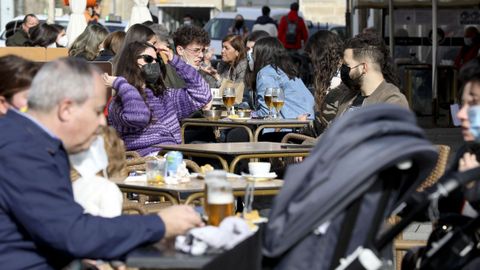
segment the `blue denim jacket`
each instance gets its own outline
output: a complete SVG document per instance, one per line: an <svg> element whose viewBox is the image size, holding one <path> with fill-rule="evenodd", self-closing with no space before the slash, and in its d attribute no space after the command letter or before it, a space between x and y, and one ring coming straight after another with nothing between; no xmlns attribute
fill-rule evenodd
<svg viewBox="0 0 480 270"><path fill-rule="evenodd" d="M309 120L314 118L314 97L304 84L300 78L297 78L290 80L286 74L280 69L278 69L278 73L271 65L269 65L262 68L257 74L256 80L257 102L256 114L260 116L266 116L268 113L268 108L265 103L264 96L266 89L272 87L279 87L284 89L285 95L285 103L280 113L281 117L287 119L294 119L303 114L310 114Z"/></svg>

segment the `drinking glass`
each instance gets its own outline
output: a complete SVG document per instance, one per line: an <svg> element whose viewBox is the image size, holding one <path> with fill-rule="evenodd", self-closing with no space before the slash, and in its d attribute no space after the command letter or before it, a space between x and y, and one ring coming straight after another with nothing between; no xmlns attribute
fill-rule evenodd
<svg viewBox="0 0 480 270"><path fill-rule="evenodd" d="M215 171L208 172L205 177L205 212L208 216L208 225L218 226L224 218L234 215L234 200L233 191L231 183L227 179L227 175L226 171L220 170L213 170Z"/></svg>
<svg viewBox="0 0 480 270"><path fill-rule="evenodd" d="M159 184L164 183L164 179L166 172L165 168L166 164L165 159L156 159L152 160L148 160L144 163L146 163L146 169L147 183L150 184Z"/></svg>
<svg viewBox="0 0 480 270"><path fill-rule="evenodd" d="M222 95L224 105L227 109L227 114L234 114L233 110L233 106L235 101L235 88L225 88L223 92L223 97Z"/></svg>
<svg viewBox="0 0 480 270"><path fill-rule="evenodd" d="M285 101L285 97L284 90L281 88L274 88L272 91L272 99L273 107L275 108L276 112L276 113L274 116L274 118L281 118L281 113L280 115L281 110L284 105Z"/></svg>
<svg viewBox="0 0 480 270"><path fill-rule="evenodd" d="M266 90L264 96L265 103L269 110L268 112L267 119L271 119L272 117L272 113L271 113L273 108L272 95L273 89L275 88L266 88Z"/></svg>

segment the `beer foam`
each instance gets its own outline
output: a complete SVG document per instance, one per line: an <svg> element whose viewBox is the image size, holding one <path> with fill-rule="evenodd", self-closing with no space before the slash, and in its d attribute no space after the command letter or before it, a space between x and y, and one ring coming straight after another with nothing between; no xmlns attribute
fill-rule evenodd
<svg viewBox="0 0 480 270"><path fill-rule="evenodd" d="M208 196L208 203L211 204L228 204L233 203L234 199L232 194L216 192L214 193L209 193Z"/></svg>

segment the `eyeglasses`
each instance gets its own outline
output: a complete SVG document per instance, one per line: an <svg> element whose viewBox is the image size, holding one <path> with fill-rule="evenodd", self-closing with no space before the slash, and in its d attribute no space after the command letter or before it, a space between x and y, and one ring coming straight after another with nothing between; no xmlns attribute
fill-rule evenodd
<svg viewBox="0 0 480 270"><path fill-rule="evenodd" d="M201 53L205 54L208 51L204 48L195 48L197 49L183 48L186 50L190 52L195 55L197 55Z"/></svg>
<svg viewBox="0 0 480 270"><path fill-rule="evenodd" d="M152 63L154 61L158 63L159 62L158 58L155 58L149 55L140 55L139 54L138 59L142 58L146 63Z"/></svg>

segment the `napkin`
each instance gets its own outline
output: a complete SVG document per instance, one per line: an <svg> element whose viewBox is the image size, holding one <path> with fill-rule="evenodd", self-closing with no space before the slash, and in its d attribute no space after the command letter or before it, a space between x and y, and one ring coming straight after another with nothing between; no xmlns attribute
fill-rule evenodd
<svg viewBox="0 0 480 270"><path fill-rule="evenodd" d="M238 217L228 217L223 220L218 227L212 226L207 226L200 228L195 228L190 230L187 235L177 236L175 243L175 248L183 252L198 256L207 253L215 253L223 250L227 250L231 249L254 233L249 228L247 223L242 219Z"/></svg>

